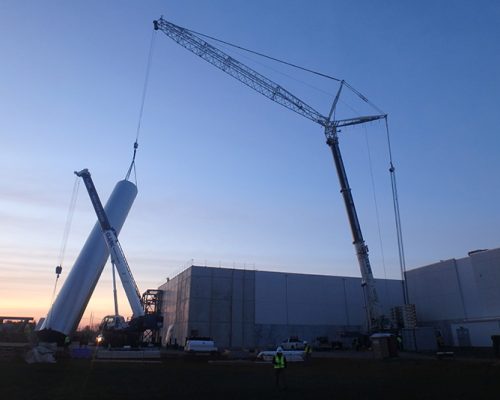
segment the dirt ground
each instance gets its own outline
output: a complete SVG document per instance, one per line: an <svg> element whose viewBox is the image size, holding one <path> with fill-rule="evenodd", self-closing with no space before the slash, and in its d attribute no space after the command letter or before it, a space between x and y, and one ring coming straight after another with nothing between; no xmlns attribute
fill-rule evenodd
<svg viewBox="0 0 500 400"><path fill-rule="evenodd" d="M286 388L275 387L274 371L270 364L243 360L225 360L211 361L204 357L190 358L168 358L153 362L112 362L108 361L63 359L54 364L26 364L21 357L0 358L0 399L51 399L118 399L122 400L159 399L313 399L315 395L325 399L492 399L500 397L500 363L495 359L437 359L430 357L401 357L385 360L375 360L369 357L350 357L341 355L336 357L322 357L318 354L310 363L290 363L285 372Z"/></svg>

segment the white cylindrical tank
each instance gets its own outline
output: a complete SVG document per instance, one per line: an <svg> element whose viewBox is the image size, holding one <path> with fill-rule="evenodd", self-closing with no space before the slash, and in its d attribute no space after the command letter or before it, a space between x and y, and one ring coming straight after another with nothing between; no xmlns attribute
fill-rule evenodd
<svg viewBox="0 0 500 400"><path fill-rule="evenodd" d="M99 222L97 222L84 245L70 272L38 333L39 338L44 341L53 342L61 342L76 329L80 321L109 256L109 252ZM131 208L137 194L137 187L130 181L124 180L117 183L104 208L112 227L119 233Z"/></svg>

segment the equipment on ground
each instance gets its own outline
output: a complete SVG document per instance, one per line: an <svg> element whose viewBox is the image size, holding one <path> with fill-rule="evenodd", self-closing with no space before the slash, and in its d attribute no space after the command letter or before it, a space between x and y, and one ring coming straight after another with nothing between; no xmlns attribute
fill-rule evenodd
<svg viewBox="0 0 500 400"><path fill-rule="evenodd" d="M1 316L0 317L0 342L29 342L31 338L31 334L33 330L34 326L34 317Z"/></svg>
<svg viewBox="0 0 500 400"><path fill-rule="evenodd" d="M362 233L339 147L338 133L340 128L385 119L387 123L387 115L378 110L381 114L338 120L334 119L336 108L343 87L346 86L359 96L362 100L369 103L367 99L343 80L336 80L341 83L332 105L329 114L325 116L276 83L203 40L198 34L160 18L153 22L155 30L160 30L180 45L271 100L309 119L323 127L326 141L332 152L349 221L362 278L362 284L366 300L368 330L372 331L382 328L384 324L368 254L368 248L364 241Z"/></svg>

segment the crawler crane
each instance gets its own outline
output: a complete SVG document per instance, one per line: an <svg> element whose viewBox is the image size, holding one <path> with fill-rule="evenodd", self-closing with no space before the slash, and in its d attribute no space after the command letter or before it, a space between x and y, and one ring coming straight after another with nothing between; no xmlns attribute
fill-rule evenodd
<svg viewBox="0 0 500 400"><path fill-rule="evenodd" d="M373 331L383 328L383 318L368 253L368 248L365 244L347 177L339 146L338 133L340 128L388 118L386 114L371 115L339 120L334 119L336 108L343 86L352 87L342 80L338 91L335 97L328 116L325 116L276 83L203 40L198 34L160 18L153 22L155 31L159 30L185 48L244 84L273 101L309 119L323 127L327 145L330 147L333 157L352 233L354 245L362 277L362 284L366 299L368 330ZM356 92L366 102L368 100Z"/></svg>
<svg viewBox="0 0 500 400"><path fill-rule="evenodd" d="M100 326L101 335L99 337L101 340L102 344L107 344L113 347L121 346L125 344L131 345L135 345L139 344L141 334L145 331L153 331L161 327L162 321L162 317L156 313L150 314L145 313L143 304L140 293L133 277L129 266L118 239L116 232L112 227L100 200L89 171L86 169L74 173L83 179L85 185L98 219L104 237L109 250L111 259L113 266L113 280L115 311L114 316L106 316L103 320ZM116 267L133 314L132 318L127 323L122 316L118 315L118 311L114 273L114 267Z"/></svg>

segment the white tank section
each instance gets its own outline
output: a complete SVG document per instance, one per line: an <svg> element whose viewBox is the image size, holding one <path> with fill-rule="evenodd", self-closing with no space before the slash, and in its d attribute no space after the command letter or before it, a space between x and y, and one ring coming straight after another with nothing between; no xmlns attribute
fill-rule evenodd
<svg viewBox="0 0 500 400"><path fill-rule="evenodd" d="M71 334L77 327L98 281L109 256L109 252L98 221L91 232L72 268L66 280L40 329L39 337L46 341L60 341ZM104 208L111 225L119 234L137 194L137 187L130 181L124 180L117 183Z"/></svg>

